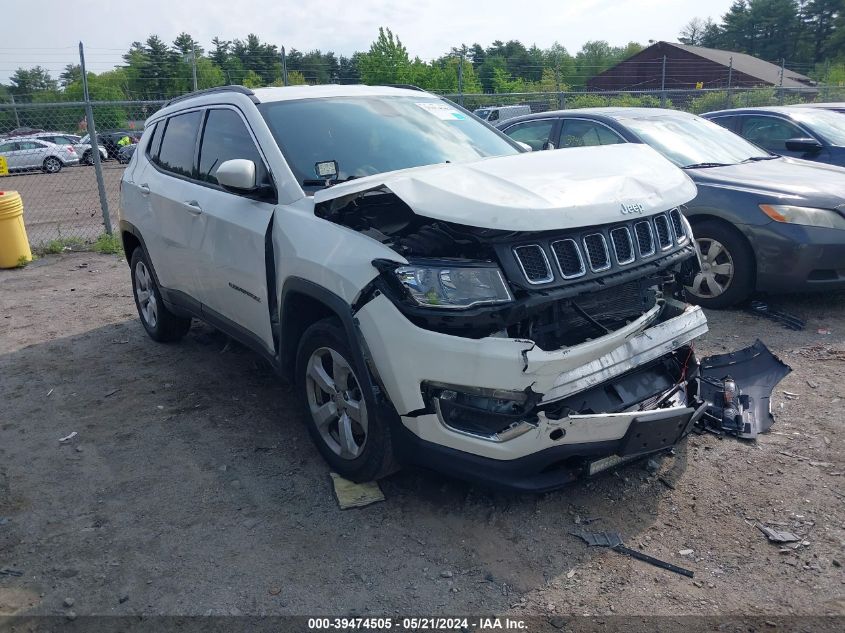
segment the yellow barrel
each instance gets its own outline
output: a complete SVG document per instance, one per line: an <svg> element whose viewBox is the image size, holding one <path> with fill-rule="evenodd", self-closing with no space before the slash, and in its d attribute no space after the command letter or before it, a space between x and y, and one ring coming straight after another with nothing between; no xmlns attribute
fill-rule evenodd
<svg viewBox="0 0 845 633"><path fill-rule="evenodd" d="M19 193L15 191L0 191L0 268L13 268L19 266L24 261L32 261L32 256L23 220L23 204Z"/></svg>

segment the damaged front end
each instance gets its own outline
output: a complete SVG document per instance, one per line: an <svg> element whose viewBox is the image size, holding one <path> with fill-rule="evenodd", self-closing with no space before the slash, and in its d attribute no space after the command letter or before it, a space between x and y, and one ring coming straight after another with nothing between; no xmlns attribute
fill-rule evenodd
<svg viewBox="0 0 845 633"><path fill-rule="evenodd" d="M323 218L362 233L391 248L398 257L372 261L380 274L361 292L353 307L371 362L371 370L401 419L404 459L473 479L525 490L550 490L580 475L591 475L634 458L671 448L696 425L719 414L717 386L726 384L718 362L702 368L693 351L693 341L708 330L702 309L685 303L683 289L697 269L697 255L689 225L678 207L620 214L612 221L560 229L516 230L477 227L419 215L385 183L317 203L315 212ZM736 399L746 407L736 419L763 420L759 406L770 394L747 389ZM752 378L734 367L737 384Z"/></svg>

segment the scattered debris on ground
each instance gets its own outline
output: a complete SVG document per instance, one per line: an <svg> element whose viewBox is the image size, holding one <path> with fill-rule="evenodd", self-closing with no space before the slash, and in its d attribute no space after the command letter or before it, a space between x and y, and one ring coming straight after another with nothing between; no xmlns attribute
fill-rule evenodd
<svg viewBox="0 0 845 633"><path fill-rule="evenodd" d="M362 507L385 500L384 494L379 486L378 482L357 483L346 480L336 473L332 472L330 474L332 480L335 497L341 510L345 509Z"/></svg>

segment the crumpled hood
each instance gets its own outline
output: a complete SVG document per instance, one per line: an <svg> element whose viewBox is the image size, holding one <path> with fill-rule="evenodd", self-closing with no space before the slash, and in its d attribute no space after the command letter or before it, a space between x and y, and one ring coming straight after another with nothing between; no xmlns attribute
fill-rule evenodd
<svg viewBox="0 0 845 633"><path fill-rule="evenodd" d="M697 194L695 186L687 175L649 147L641 144L620 144L610 146L577 148L555 151L545 151L485 159L469 163L432 165L379 174L339 184L317 192L314 196L315 205L326 203L337 206L364 192L387 188L407 204L416 214L430 218L471 226L512 231L535 231L554 230L609 223L667 210L690 201Z"/></svg>
<svg viewBox="0 0 845 633"><path fill-rule="evenodd" d="M845 168L798 159L784 157L776 159L745 163L723 167L692 169L687 171L699 187L707 186L743 190L779 198L786 204L790 203L825 208L845 208Z"/></svg>

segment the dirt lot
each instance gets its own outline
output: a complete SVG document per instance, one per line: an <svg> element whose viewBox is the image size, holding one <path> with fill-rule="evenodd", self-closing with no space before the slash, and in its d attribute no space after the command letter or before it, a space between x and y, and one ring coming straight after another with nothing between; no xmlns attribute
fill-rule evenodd
<svg viewBox="0 0 845 633"><path fill-rule="evenodd" d="M24 204L24 217L30 242L33 246L62 237L78 237L89 242L103 232L103 220L94 168L90 166L65 167L58 175L39 172L18 173L0 178L0 190L14 190L21 194ZM119 182L125 167L114 160L103 163L104 179L112 223L116 226L119 197Z"/></svg>
<svg viewBox="0 0 845 633"><path fill-rule="evenodd" d="M710 314L711 331L698 347L707 354L745 346L759 336L795 371L780 384L772 401L778 423L755 444L699 435L662 464L678 476L673 490L638 462L546 496L520 496L492 493L429 473L404 471L382 482L387 501L358 510L340 511L332 495L327 469L309 440L291 392L267 371L258 357L196 322L184 343L160 346L147 338L136 318L125 262L115 257L79 253L45 258L24 269L0 273L0 613L57 614L426 614L492 613L552 617L568 614L688 614L845 615L845 523L844 482L845 316L844 295L780 298L779 306L809 321L799 333L739 311ZM589 548L567 533L581 520L598 517L591 529L621 531L628 545L695 571L692 580L606 550ZM805 536L804 546L782 553L753 524L758 519ZM79 435L64 444L58 441L75 430Z"/></svg>

